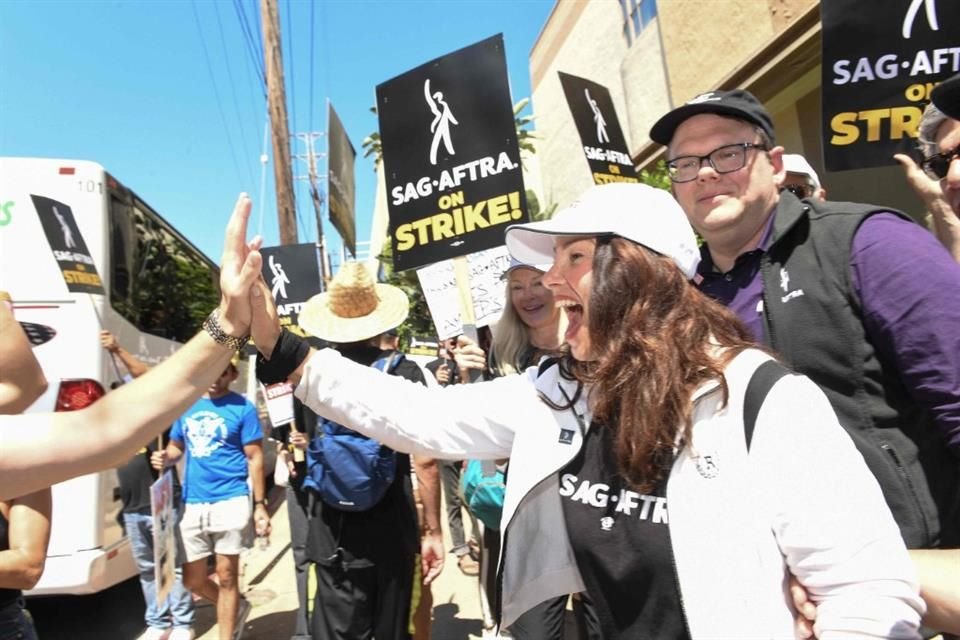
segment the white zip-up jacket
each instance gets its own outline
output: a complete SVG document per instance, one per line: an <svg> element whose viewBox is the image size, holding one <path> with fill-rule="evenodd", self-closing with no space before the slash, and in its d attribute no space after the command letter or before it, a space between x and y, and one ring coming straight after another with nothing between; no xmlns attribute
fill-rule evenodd
<svg viewBox="0 0 960 640"><path fill-rule="evenodd" d="M692 638L793 638L794 613L785 588L789 573L797 577L817 605L816 635L822 640L851 637L916 638L924 605L919 596L915 572L880 489L821 391L804 376L784 376L772 387L759 413L749 454L746 447L742 415L744 394L751 375L769 356L755 349L738 354L724 372L730 395L725 407L719 382L704 384L693 396L693 443L679 452L668 479L669 526L684 613ZM377 439L394 449L439 458L511 459L501 526L507 542L502 561L502 625L507 628L521 613L546 599L584 590L567 533L559 491L559 472L578 453L591 418L585 391L571 410L555 411L540 399L539 393L562 405L575 396L577 384L561 377L556 366L538 376L537 368L484 383L431 389L351 363L332 350L322 350L308 361L296 395L316 412Z"/></svg>

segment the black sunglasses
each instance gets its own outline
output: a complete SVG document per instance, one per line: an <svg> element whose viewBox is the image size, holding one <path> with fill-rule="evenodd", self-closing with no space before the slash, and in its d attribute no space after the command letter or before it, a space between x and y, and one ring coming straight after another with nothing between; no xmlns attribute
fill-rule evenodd
<svg viewBox="0 0 960 640"><path fill-rule="evenodd" d="M960 156L960 145L951 150L933 155L925 159L921 162L921 166L927 175L934 180L939 180L945 178L949 170L951 162Z"/></svg>

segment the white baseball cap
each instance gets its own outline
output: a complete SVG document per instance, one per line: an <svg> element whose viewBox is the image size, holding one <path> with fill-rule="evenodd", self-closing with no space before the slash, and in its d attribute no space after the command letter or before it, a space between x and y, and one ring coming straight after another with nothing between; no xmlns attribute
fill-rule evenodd
<svg viewBox="0 0 960 640"><path fill-rule="evenodd" d="M575 201L548 220L511 226L506 230L506 245L511 255L520 262L531 264L553 263L554 236L588 236L615 235L635 242L655 252L671 258L689 280L694 278L700 258L696 237L682 209L669 192L642 184L628 183L614 183L592 186Z"/></svg>
<svg viewBox="0 0 960 640"><path fill-rule="evenodd" d="M821 185L817 174L807 160L801 154L783 154L783 162L786 172L805 175L810 179L813 185L814 189L820 189Z"/></svg>
<svg viewBox="0 0 960 640"><path fill-rule="evenodd" d="M550 269L552 263L534 264L529 264L522 262L511 256L510 263L508 267L501 276L501 280L506 280L513 271L523 268L530 269L545 273Z"/></svg>

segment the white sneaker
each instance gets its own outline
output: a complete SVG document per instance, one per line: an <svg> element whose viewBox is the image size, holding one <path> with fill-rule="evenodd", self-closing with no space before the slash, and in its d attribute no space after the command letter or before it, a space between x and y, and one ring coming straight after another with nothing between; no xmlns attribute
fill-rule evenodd
<svg viewBox="0 0 960 640"><path fill-rule="evenodd" d="M233 640L240 640L244 631L245 623L251 609L251 604L245 597L240 596L238 600L238 606Z"/></svg>
<svg viewBox="0 0 960 640"><path fill-rule="evenodd" d="M174 628L166 640L194 640L195 636L195 631L191 628L184 628Z"/></svg>
<svg viewBox="0 0 960 640"><path fill-rule="evenodd" d="M152 627L148 627L142 635L136 640L169 640L169 635L171 631L169 628L164 629Z"/></svg>

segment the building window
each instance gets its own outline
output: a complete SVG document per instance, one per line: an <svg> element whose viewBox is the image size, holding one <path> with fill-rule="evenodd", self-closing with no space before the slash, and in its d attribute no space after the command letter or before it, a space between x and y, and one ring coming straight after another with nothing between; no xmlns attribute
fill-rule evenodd
<svg viewBox="0 0 960 640"><path fill-rule="evenodd" d="M634 0L619 0L621 10L623 25L623 35L628 48L632 43L632 36L629 18L629 11L628 6L633 4Z"/></svg>
<svg viewBox="0 0 960 640"><path fill-rule="evenodd" d="M623 22L623 35L628 47L631 46L633 41L656 16L657 14L656 0L619 0Z"/></svg>

